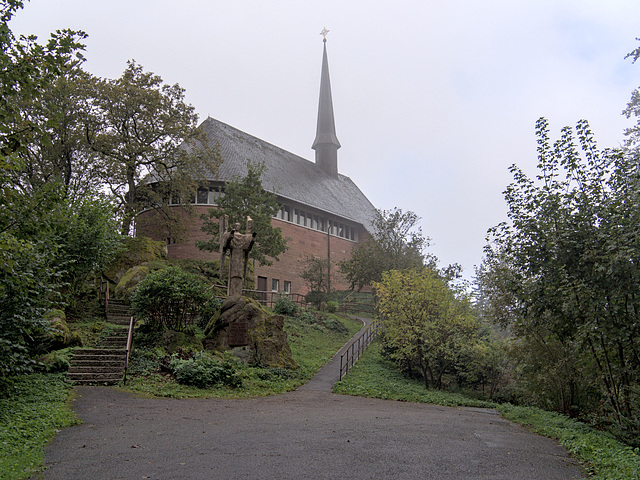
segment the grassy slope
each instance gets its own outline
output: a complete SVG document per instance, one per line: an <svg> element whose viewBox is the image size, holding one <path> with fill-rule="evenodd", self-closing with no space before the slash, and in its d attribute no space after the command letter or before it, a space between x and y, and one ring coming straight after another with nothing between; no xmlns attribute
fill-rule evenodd
<svg viewBox="0 0 640 480"><path fill-rule="evenodd" d="M170 376L156 373L140 377L132 377L125 388L130 391L155 396L182 398L202 397L206 398L263 396L291 391L304 383L324 365L362 326L361 322L348 318L340 318L346 328L346 332L338 332L327 328L320 324L309 324L287 317L285 325L293 357L299 367L297 370L274 369L250 367L239 365L237 367L243 379L243 385L240 389L222 386L203 389L178 384Z"/></svg>
<svg viewBox="0 0 640 480"><path fill-rule="evenodd" d="M535 432L555 439L569 450L572 455L583 463L594 478L610 480L623 480L640 479L640 451L629 447L619 442L609 435L591 428L586 425L562 415L534 408L514 406L509 404L502 405L471 399L458 394L425 389L421 382L403 377L392 363L381 357L379 345L374 343L366 352L350 373L334 386L335 393L386 399L428 403L449 406L467 406L495 408L506 418L525 426Z"/></svg>
<svg viewBox="0 0 640 480"><path fill-rule="evenodd" d="M15 385L9 398L0 399L0 479L19 479L28 478L40 470L44 459L44 447L59 429L75 424L77 421L67 402L70 387L64 383L62 374L33 374L21 378Z"/></svg>

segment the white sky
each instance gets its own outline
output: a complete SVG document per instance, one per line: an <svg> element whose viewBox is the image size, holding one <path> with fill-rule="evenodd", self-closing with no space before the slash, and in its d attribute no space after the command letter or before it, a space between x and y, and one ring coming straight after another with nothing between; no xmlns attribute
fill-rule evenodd
<svg viewBox="0 0 640 480"><path fill-rule="evenodd" d="M377 208L412 210L420 216L423 233L433 239L430 251L439 257L442 265L459 262L469 278L481 260L487 229L505 219L506 207L502 193L511 180L507 167L515 163L534 176L537 162L534 124L541 115L549 119L554 139L562 127L587 118L601 147L619 146L630 122L620 114L640 80L640 66L623 57L640 44L640 0L455 0L445 1L257 0L212 1L198 0L112 0L105 2L82 0L30 0L11 22L14 33L37 34L43 43L51 32L60 28L82 29L88 34L85 69L97 76L118 78L131 58L169 83L180 83L203 121L208 115L312 161L320 77L323 26L330 30L327 42L337 133L342 146L338 153L340 172L351 177Z"/></svg>

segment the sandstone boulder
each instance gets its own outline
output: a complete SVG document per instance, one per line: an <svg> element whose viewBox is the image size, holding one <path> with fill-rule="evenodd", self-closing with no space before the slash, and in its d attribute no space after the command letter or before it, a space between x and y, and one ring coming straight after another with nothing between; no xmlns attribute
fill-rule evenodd
<svg viewBox="0 0 640 480"><path fill-rule="evenodd" d="M298 368L292 356L284 326L284 318L280 315L272 315L256 301L245 297L229 298L222 306L219 312L214 315L205 329L206 338L203 342L205 350L224 351L230 350L237 358L246 363L272 367L289 368Z"/></svg>

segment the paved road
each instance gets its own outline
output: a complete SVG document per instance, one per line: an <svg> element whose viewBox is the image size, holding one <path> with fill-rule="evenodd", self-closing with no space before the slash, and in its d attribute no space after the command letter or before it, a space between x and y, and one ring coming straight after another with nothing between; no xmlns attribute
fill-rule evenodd
<svg viewBox="0 0 640 480"><path fill-rule="evenodd" d="M46 449L46 479L355 479L533 479L537 480L586 478L579 467L554 441L528 433L525 429L503 419L494 411L483 409L453 408L335 395L325 388L337 374L337 365L326 367L306 386L295 392L271 397L235 400L219 399L144 399L109 387L76 387L75 410L84 423L61 431Z"/></svg>

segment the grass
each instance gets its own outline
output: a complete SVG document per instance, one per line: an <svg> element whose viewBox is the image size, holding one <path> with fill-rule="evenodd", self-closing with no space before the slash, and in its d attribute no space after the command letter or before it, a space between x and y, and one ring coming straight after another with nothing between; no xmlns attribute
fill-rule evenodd
<svg viewBox="0 0 640 480"><path fill-rule="evenodd" d="M521 424L536 433L555 439L583 464L593 478L605 480L629 480L640 479L640 451L632 448L618 441L612 436L565 416L535 408L501 404L472 399L460 394L425 389L422 382L406 378L398 371L392 363L382 357L379 344L373 343L346 377L334 386L335 393L393 400L418 402L448 406L464 406L493 408L499 411L506 419Z"/></svg>
<svg viewBox="0 0 640 480"><path fill-rule="evenodd" d="M27 479L41 470L44 459L44 447L59 429L76 424L77 420L67 404L70 387L63 382L63 374L32 374L18 379L11 390L9 397L0 399L0 479Z"/></svg>
<svg viewBox="0 0 640 480"><path fill-rule="evenodd" d="M218 386L202 389L178 384L171 375L158 372L151 368L144 374L129 377L126 386L120 387L126 390L151 396L179 398L234 398L273 395L293 390L307 381L356 333L361 329L362 323L348 317L338 318L343 327L337 328L329 322L329 327L321 322L311 322L295 317L286 317L285 327L293 357L299 368L294 370L275 368L254 367L238 364L236 368L243 381L242 387L234 388L223 386Z"/></svg>

